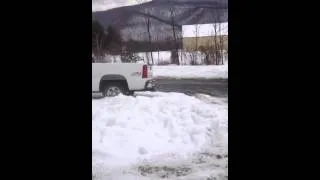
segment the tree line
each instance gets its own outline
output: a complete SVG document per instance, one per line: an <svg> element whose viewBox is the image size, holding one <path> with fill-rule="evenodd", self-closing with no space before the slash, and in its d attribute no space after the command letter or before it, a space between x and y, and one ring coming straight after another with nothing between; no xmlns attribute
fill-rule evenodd
<svg viewBox="0 0 320 180"><path fill-rule="evenodd" d="M168 39L162 40L159 39L159 34L152 34L151 27L155 26L151 20L152 9L150 8L145 10L144 23L147 38L143 41L136 41L132 39L125 41L122 38L120 32L110 25L105 29L98 21L92 20L92 51L97 61L104 61L105 54L114 55L121 55L121 62L135 62L140 59L134 54L137 52L145 52L147 58L145 61L149 64L153 64L155 63L152 51L153 52L160 51L171 51L170 63L173 64L182 65L186 64L186 59L188 59L190 65L204 64L208 65L213 64L217 65L224 64L225 59L224 58L227 51L225 43L225 37L221 37L218 32L221 31L221 26L219 23L215 23L211 31L212 33L207 44L200 44L199 41L200 37L199 36L200 26L196 25L195 32L196 36L192 38L192 47L187 48L183 47L183 38L181 32L181 26L177 26L176 17L177 12L174 6L171 6L168 11L170 22L168 23L171 28L172 37ZM211 18L216 22L220 22L221 14L214 9L210 8L213 13ZM199 54L202 56L199 60ZM133 34L136 36L139 34Z"/></svg>
<svg viewBox="0 0 320 180"><path fill-rule="evenodd" d="M122 44L122 42L121 35L111 26L110 26L105 30L103 26L97 21L93 19L92 24L92 52L95 56L97 61L102 60L105 54L111 52L120 52Z"/></svg>

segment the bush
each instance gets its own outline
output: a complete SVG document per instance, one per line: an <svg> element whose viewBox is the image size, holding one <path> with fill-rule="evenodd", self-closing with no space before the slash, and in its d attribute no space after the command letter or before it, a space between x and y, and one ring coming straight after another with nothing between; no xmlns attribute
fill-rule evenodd
<svg viewBox="0 0 320 180"><path fill-rule="evenodd" d="M124 51L121 55L121 61L125 63L136 63L137 61L141 61L142 59L138 56L133 53L134 52Z"/></svg>

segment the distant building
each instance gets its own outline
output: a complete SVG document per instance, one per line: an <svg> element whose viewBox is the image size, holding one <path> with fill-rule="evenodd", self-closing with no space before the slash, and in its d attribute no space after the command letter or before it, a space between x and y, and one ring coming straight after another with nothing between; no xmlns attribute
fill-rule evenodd
<svg viewBox="0 0 320 180"><path fill-rule="evenodd" d="M183 25L182 28L182 46L184 50L191 51L197 49L202 46L205 47L212 47L216 44L222 46L223 51L228 49L228 23L216 23L214 24L203 24L187 25Z"/></svg>

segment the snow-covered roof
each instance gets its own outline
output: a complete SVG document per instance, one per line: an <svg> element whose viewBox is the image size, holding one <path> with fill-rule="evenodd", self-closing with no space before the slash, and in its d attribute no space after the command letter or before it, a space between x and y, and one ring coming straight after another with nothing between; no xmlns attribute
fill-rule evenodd
<svg viewBox="0 0 320 180"><path fill-rule="evenodd" d="M187 25L183 25L182 28L182 36L185 37L197 37L214 36L215 34L215 29L217 35L228 35L228 23L217 23L213 24L203 24Z"/></svg>

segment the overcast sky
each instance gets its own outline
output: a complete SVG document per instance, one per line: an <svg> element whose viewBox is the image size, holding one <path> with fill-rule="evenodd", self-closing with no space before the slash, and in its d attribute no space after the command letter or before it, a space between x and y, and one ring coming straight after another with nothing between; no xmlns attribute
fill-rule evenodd
<svg viewBox="0 0 320 180"><path fill-rule="evenodd" d="M92 11L100 11L114 8L124 6L134 5L139 3L144 2L151 1L149 0L92 0Z"/></svg>

